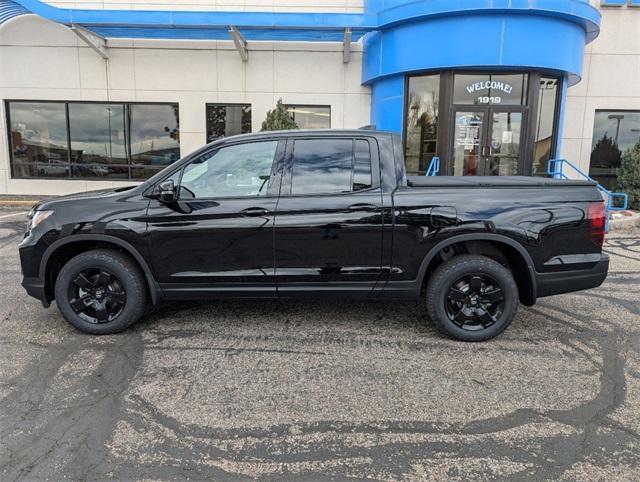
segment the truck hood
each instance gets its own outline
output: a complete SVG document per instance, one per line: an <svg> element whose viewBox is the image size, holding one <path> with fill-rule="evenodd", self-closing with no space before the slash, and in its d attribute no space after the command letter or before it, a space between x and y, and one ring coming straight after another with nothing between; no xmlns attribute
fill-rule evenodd
<svg viewBox="0 0 640 482"><path fill-rule="evenodd" d="M131 186L126 186L122 187L98 190L76 193L44 199L35 205L33 209L36 210L42 210L53 209L56 205L70 201L77 202L75 201L86 199L86 200L95 199L118 195L130 191L139 186L133 185Z"/></svg>

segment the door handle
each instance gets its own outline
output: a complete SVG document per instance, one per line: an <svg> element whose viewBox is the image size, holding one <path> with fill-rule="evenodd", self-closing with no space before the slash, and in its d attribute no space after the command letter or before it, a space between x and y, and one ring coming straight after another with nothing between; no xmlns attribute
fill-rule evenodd
<svg viewBox="0 0 640 482"><path fill-rule="evenodd" d="M270 211L264 208L258 207L251 207L253 208L248 208L241 211L240 213L242 216L251 217L257 217L269 215Z"/></svg>
<svg viewBox="0 0 640 482"><path fill-rule="evenodd" d="M372 211L380 208L376 205L364 203L357 203L359 204L355 204L348 207L347 210L352 211Z"/></svg>

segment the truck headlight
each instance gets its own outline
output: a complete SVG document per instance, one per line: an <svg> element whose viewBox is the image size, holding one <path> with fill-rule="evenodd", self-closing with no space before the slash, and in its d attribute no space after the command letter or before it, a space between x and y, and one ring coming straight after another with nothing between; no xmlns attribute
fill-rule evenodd
<svg viewBox="0 0 640 482"><path fill-rule="evenodd" d="M36 227L52 215L55 212L52 210L44 210L42 211L36 211L32 213L29 213L30 217L29 230L30 230Z"/></svg>

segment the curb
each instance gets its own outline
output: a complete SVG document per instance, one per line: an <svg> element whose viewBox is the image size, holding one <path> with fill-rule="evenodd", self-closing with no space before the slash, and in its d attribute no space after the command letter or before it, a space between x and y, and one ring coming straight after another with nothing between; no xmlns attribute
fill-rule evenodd
<svg viewBox="0 0 640 482"><path fill-rule="evenodd" d="M610 220L610 232L622 231L626 231L635 229L640 227L640 212L629 211L631 214L631 216L614 219Z"/></svg>

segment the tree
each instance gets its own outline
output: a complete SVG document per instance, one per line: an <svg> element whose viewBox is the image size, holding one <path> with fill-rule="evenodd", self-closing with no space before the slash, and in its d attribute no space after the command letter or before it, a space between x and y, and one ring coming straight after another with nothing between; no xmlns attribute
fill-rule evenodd
<svg viewBox="0 0 640 482"><path fill-rule="evenodd" d="M297 129L299 128L291 116L287 111L281 99L278 99L275 109L267 111L267 116L262 125L261 131L271 131L284 130Z"/></svg>
<svg viewBox="0 0 640 482"><path fill-rule="evenodd" d="M627 150L622 157L621 166L618 172L618 185L620 190L628 194L629 198L629 207L632 209L640 210L640 140L635 145Z"/></svg>
<svg viewBox="0 0 640 482"><path fill-rule="evenodd" d="M597 141L593 148L591 155L591 167L608 168L616 168L620 166L620 161L622 153L615 141L605 133L602 138Z"/></svg>

